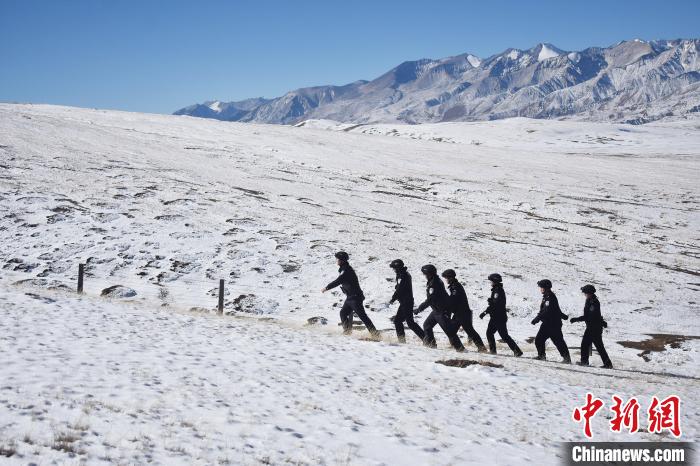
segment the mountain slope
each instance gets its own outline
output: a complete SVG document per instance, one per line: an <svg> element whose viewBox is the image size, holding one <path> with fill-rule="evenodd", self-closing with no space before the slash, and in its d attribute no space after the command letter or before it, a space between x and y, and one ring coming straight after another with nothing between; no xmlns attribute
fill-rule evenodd
<svg viewBox="0 0 700 466"><path fill-rule="evenodd" d="M13 331L0 334L2 397L0 408L3 424L0 447L12 446L12 458L2 457L2 464L283 464L306 465L521 464L558 465L557 442L583 438L582 427L569 419L573 408L582 404L587 390L609 403L612 396L636 397L644 408L653 396L675 393L683 399L683 437L690 442L698 436L698 407L691 401L697 393L697 380L619 370L586 369L524 359L468 353L458 355L446 348L431 350L416 344L375 343L342 336L337 329L293 326L238 317L180 313L142 303L125 303L44 290L28 290L0 283L0 326ZM592 420L595 441L619 441L630 436L611 432L603 412ZM435 363L456 357L478 362L464 369ZM642 432L633 437L638 441L660 440L658 435Z"/></svg>
<svg viewBox="0 0 700 466"><path fill-rule="evenodd" d="M616 340L639 340L647 332L700 334L697 298L697 155L700 151L696 122L657 123L641 126L525 119L519 118L489 122L412 125L346 125L341 128L310 122L303 127L225 123L203 119L52 107L0 104L0 215L0 265L7 280L53 280L73 284L77 261L88 263L86 289L95 292L118 283L136 290L138 297L187 308L212 306L219 278L227 279L227 306L244 293L257 312L301 322L323 314L336 321L338 292L323 295L317 291L337 274L332 253L340 248L349 250L367 298L366 303L379 328L390 328L391 260L399 256L415 271L426 262L458 270L475 309L482 308L489 292L485 277L496 270L507 276L512 333L520 342L535 334L529 318L540 303L535 281L546 276L555 281L561 306L577 312L582 304L579 288L585 281L597 284ZM565 333L576 341L582 329L567 325ZM414 289L418 300L424 295L418 275ZM477 319L474 326L483 334L486 323Z"/></svg>
<svg viewBox="0 0 700 466"><path fill-rule="evenodd" d="M220 111L207 103L184 108L175 113L231 121L292 124L309 119L330 119L341 122L360 123L393 122L414 123L485 120L522 116L534 118L575 118L621 122L641 123L671 116L684 116L697 112L700 104L700 62L698 58L699 40L643 41L633 39L607 48L590 48L576 52L566 52L550 44L540 44L528 50L509 49L500 54L482 60L469 53L437 60L427 59L405 62L372 81L359 81L343 86L322 86L298 89L275 99L261 99L256 107L238 111L247 101L223 104Z"/></svg>
<svg viewBox="0 0 700 466"><path fill-rule="evenodd" d="M49 106L0 104L0 421L0 447L2 464L295 464L299 465L510 464L560 464L558 441L583 439L582 427L570 417L589 391L607 403L592 423L595 441L671 441L671 437L647 433L643 415L651 397L682 396L683 441L696 441L700 426L700 410L697 404L700 340L680 337L700 335L697 171L700 146L698 122L680 121L639 126L517 118L489 122L412 125L356 125L311 121L300 127L229 123L203 119ZM406 345L398 345L391 320L397 307L387 305L395 285L388 261L400 257L410 266L417 301L425 296L421 264L456 269L476 314L486 307L489 272L502 273L508 298L510 333L526 354L518 360L498 341L499 355L478 354L472 345L462 355L450 350L443 332L436 330L439 350L426 349L412 333ZM551 342L547 347L549 362L535 361L533 317L541 300L535 281L552 278L562 309L574 317L582 312L581 284L595 283L609 325L603 338L616 370L561 365ZM364 330L345 338L337 325L340 291L319 292L338 273L332 252L347 248L367 298L368 313L382 333L382 342L362 341ZM639 399L641 431L634 435L610 432L611 395ZM562 329L575 359L584 325L566 323ZM137 294L124 299L99 296L104 287L126 285ZM225 316L212 313L220 278L225 279ZM77 263L86 263L84 295L75 295ZM435 363L452 357L479 362L463 369ZM660 351L648 342L650 332L673 338ZM483 336L488 321L474 318L475 329ZM307 326L311 317L328 323Z"/></svg>

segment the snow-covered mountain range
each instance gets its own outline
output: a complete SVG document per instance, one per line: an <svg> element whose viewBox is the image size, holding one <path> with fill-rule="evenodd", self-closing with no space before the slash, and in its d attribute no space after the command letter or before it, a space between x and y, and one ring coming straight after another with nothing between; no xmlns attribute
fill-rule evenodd
<svg viewBox="0 0 700 466"><path fill-rule="evenodd" d="M527 50L509 49L500 54L481 59L469 53L441 59L425 59L405 62L370 82L362 80L341 86L329 85L297 89L274 99L257 98L234 102L211 101L186 107L174 113L178 115L188 115L230 121L291 124L310 119L328 119L349 123L420 123L486 120L523 116L533 118L569 118L639 124L671 117L684 117L700 112L700 61L698 55L700 39L642 41L638 40L621 42L608 48L593 47L580 51L569 52L544 43Z"/></svg>

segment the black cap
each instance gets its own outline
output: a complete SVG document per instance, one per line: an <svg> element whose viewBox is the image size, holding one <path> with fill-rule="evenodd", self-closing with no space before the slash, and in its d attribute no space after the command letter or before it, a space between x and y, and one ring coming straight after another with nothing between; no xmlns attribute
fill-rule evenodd
<svg viewBox="0 0 700 466"><path fill-rule="evenodd" d="M500 274L496 273L493 273L488 276L488 280L489 280L496 283L502 283L502 278Z"/></svg>
<svg viewBox="0 0 700 466"><path fill-rule="evenodd" d="M335 253L335 258L338 259L346 261L350 260L349 259L349 254L344 251L340 251Z"/></svg>
<svg viewBox="0 0 700 466"><path fill-rule="evenodd" d="M552 287L552 282L548 279L543 279L539 281L538 280L537 284L540 288L549 289L553 288Z"/></svg>
<svg viewBox="0 0 700 466"><path fill-rule="evenodd" d="M389 264L392 269L400 269L404 268L404 262L400 259L395 259Z"/></svg>
<svg viewBox="0 0 700 466"><path fill-rule="evenodd" d="M456 272L452 269L447 269L441 273L442 277L452 279L456 278Z"/></svg>
<svg viewBox="0 0 700 466"><path fill-rule="evenodd" d="M582 292L588 294L594 294L596 293L596 289L593 285L589 284L585 284L581 289Z"/></svg>
<svg viewBox="0 0 700 466"><path fill-rule="evenodd" d="M421 272L425 274L430 276L435 275L437 274L437 270L435 266L431 264L428 264L421 267Z"/></svg>

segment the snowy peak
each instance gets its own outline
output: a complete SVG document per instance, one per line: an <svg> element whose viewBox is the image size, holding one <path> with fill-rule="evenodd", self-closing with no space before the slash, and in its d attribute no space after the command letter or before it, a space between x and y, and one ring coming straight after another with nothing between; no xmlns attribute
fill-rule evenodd
<svg viewBox="0 0 700 466"><path fill-rule="evenodd" d="M606 50L605 54L606 60L611 67L620 67L628 65L635 62L654 51L651 45L646 42L638 40L623 42L613 47Z"/></svg>
<svg viewBox="0 0 700 466"><path fill-rule="evenodd" d="M271 101L263 98L254 98L236 102L207 101L202 104L195 104L176 111L174 115L185 115L229 121L238 121L243 119L251 113L255 109Z"/></svg>
<svg viewBox="0 0 700 466"><path fill-rule="evenodd" d="M516 60L520 58L522 54L523 53L519 50L515 49L510 49L507 53L507 57L511 59L512 60Z"/></svg>
<svg viewBox="0 0 700 466"><path fill-rule="evenodd" d="M425 123L432 122L489 120L521 116L533 118L574 118L595 121L612 121L638 124L663 119L690 118L700 113L700 63L698 59L699 39L683 39L646 41L635 39L604 48L593 47L578 51L565 51L545 41L525 50L513 48L483 59L469 53L438 59L422 59L404 62L371 81L358 81L341 86L318 86L298 89L273 99L258 98L235 102L210 101L179 109L176 114L232 121L291 124L311 119L326 119L346 123Z"/></svg>
<svg viewBox="0 0 700 466"><path fill-rule="evenodd" d="M500 54L496 55L491 58L498 62L499 59L514 62L521 66L526 66L537 62L541 62L551 58L557 57L566 53L566 52L548 43L541 43L531 48L526 50L510 48Z"/></svg>
<svg viewBox="0 0 700 466"><path fill-rule="evenodd" d="M479 67L481 63L481 60L477 57L473 55L469 54L467 56L467 61L474 67Z"/></svg>
<svg viewBox="0 0 700 466"><path fill-rule="evenodd" d="M542 61L559 56L565 53L564 51L550 44L546 43L540 43L535 47L531 50L532 54L536 56L538 61Z"/></svg>
<svg viewBox="0 0 700 466"><path fill-rule="evenodd" d="M480 66L481 62L480 58L472 54L468 53L458 55L454 56L445 58L440 60L433 60L431 61L437 64L444 64L467 65L472 68L476 68Z"/></svg>

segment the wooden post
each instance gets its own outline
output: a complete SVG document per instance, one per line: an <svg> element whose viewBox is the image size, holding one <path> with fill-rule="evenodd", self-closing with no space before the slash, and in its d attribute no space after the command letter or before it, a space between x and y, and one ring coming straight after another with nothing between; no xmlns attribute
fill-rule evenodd
<svg viewBox="0 0 700 466"><path fill-rule="evenodd" d="M220 279L219 284L218 306L218 311L221 315L223 313L224 303L224 279Z"/></svg>
<svg viewBox="0 0 700 466"><path fill-rule="evenodd" d="M83 293L84 272L85 263L80 263L79 266L78 276L77 293Z"/></svg>

